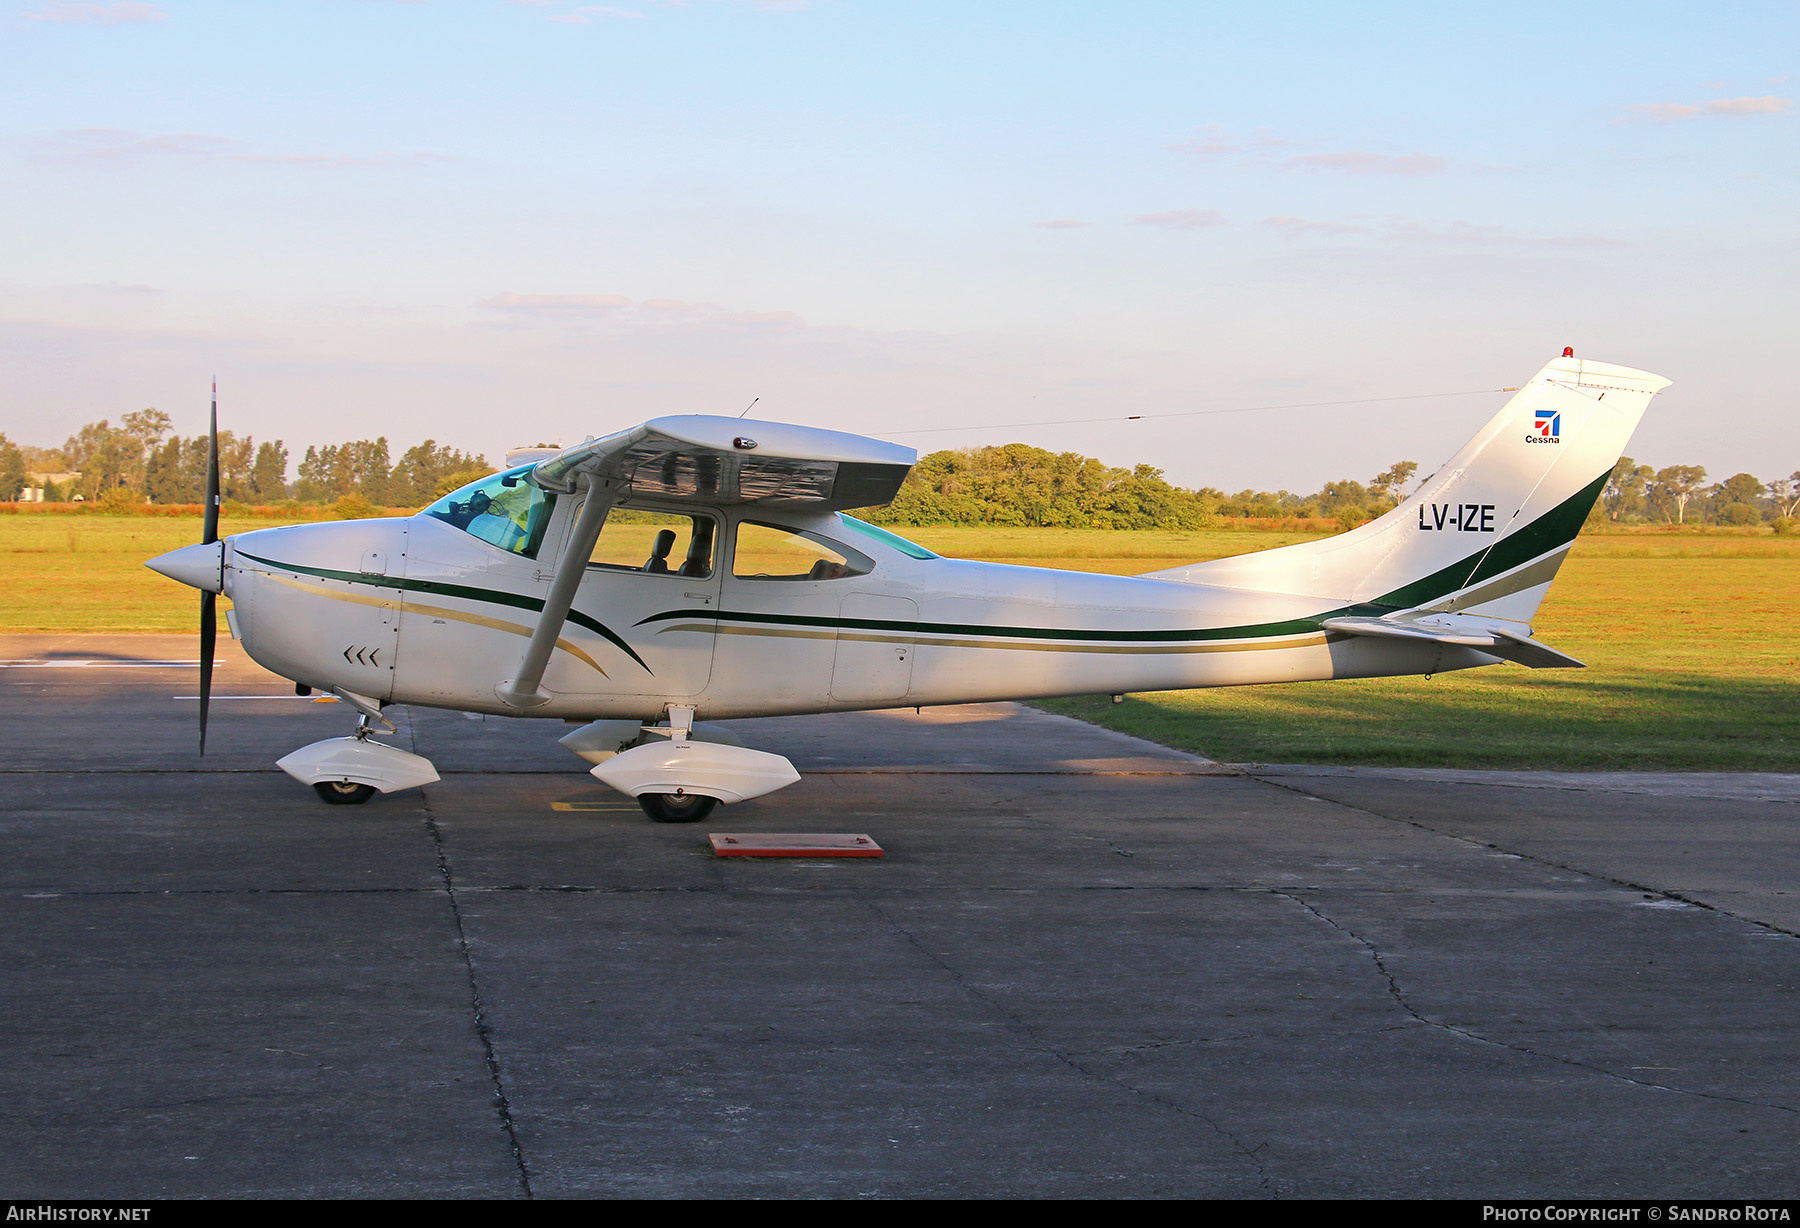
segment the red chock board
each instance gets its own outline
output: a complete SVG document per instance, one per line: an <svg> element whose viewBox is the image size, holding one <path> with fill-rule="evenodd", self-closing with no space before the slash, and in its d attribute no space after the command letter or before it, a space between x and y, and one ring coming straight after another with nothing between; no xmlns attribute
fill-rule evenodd
<svg viewBox="0 0 1800 1228"><path fill-rule="evenodd" d="M720 856L765 857L882 857L883 849L866 834L783 833L713 833L708 836L714 852Z"/></svg>

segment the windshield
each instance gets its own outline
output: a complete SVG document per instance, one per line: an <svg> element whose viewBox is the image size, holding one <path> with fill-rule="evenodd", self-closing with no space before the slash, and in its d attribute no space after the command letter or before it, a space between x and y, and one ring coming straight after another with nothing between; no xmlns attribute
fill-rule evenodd
<svg viewBox="0 0 1800 1228"><path fill-rule="evenodd" d="M476 481L442 498L419 514L443 521L497 547L525 557L536 557L556 498L536 486L525 477L534 466L528 464Z"/></svg>

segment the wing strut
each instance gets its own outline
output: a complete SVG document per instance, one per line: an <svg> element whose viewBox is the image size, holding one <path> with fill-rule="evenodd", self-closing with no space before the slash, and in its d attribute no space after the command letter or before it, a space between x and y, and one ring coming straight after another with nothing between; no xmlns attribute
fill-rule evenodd
<svg viewBox="0 0 1800 1228"><path fill-rule="evenodd" d="M618 488L615 483L590 479L586 483L586 497L566 544L542 610L513 679L499 683L495 694L510 707L529 708L547 703L551 697L539 688L551 653L565 623L575 595L605 519L614 502Z"/></svg>

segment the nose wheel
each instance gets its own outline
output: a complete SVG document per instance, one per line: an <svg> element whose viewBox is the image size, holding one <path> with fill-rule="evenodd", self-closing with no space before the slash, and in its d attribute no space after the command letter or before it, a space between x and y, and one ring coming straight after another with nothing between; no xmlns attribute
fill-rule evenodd
<svg viewBox="0 0 1800 1228"><path fill-rule="evenodd" d="M373 795L376 790L371 785L346 781L321 781L314 784L314 789L326 803L338 805L354 805L366 803Z"/></svg>
<svg viewBox="0 0 1800 1228"><path fill-rule="evenodd" d="M718 803L716 798L698 794L643 793L637 799L643 811L654 821L666 823L685 823L696 822L706 817Z"/></svg>

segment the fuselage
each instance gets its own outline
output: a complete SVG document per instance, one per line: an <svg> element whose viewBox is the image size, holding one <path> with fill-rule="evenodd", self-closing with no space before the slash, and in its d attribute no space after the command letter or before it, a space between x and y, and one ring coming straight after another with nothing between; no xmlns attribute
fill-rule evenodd
<svg viewBox="0 0 1800 1228"><path fill-rule="evenodd" d="M1446 671L1495 662L1472 649L1341 636L1321 630L1318 620L1343 607L1315 596L946 559L837 513L679 508L694 525L695 552L686 567L589 563L542 683L549 702L521 711L495 691L514 671L541 609L574 514L567 502L550 512L536 542L491 541L434 516L310 524L239 534L226 543L225 585L235 630L250 657L282 676L320 689L340 689L385 702L566 719L651 718L670 704L692 706L701 720L861 709ZM810 572L768 575L750 556L752 539L779 531L816 548L821 560ZM657 513L654 501L638 501L628 511Z"/></svg>

